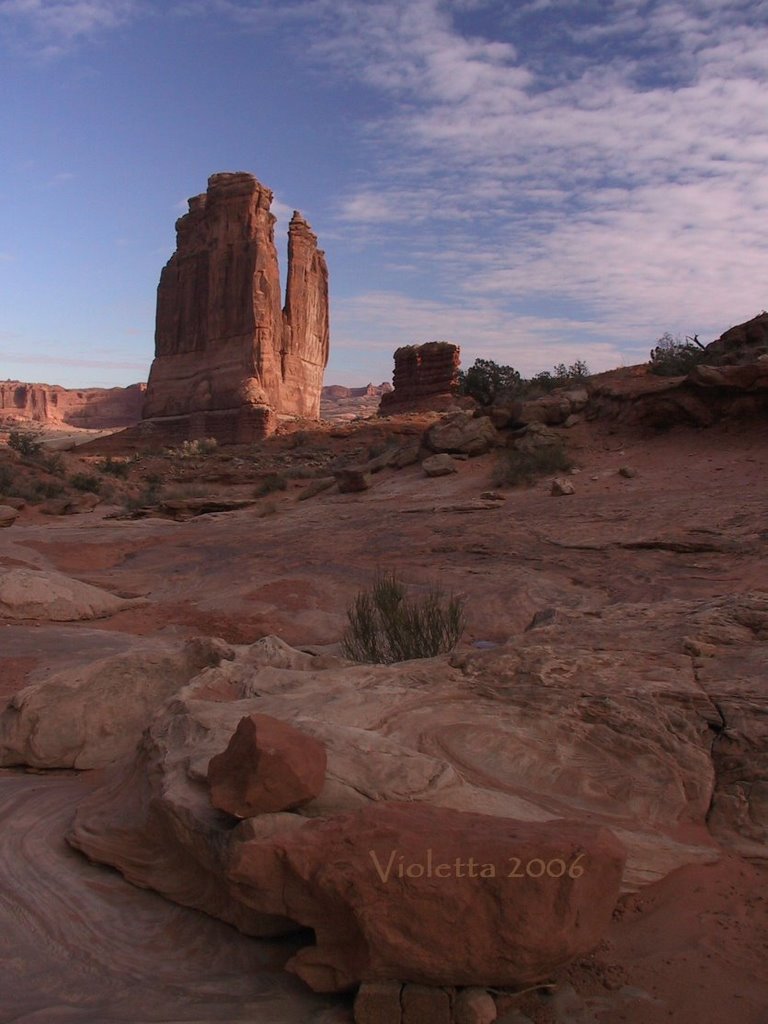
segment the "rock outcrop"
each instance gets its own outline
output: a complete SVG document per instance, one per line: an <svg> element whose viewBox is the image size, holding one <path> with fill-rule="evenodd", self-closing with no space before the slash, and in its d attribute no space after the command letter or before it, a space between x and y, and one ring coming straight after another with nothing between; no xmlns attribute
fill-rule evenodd
<svg viewBox="0 0 768 1024"><path fill-rule="evenodd" d="M589 383L590 399L586 414L591 418L604 416L625 423L663 429L681 424L689 426L707 427L723 419L761 419L768 414L768 359L760 359L755 362L720 366L698 365L685 377L666 377L637 373L601 375Z"/></svg>
<svg viewBox="0 0 768 1024"><path fill-rule="evenodd" d="M731 327L717 339L706 346L706 365L719 366L734 365L754 362L761 356L768 354L768 312L763 311L747 322Z"/></svg>
<svg viewBox="0 0 768 1024"><path fill-rule="evenodd" d="M442 410L454 403L458 379L458 369L460 362L460 348L448 342L432 342L427 344L406 346L397 349L394 354L395 365L393 377L394 390L382 396L379 411L382 416L402 412L426 410Z"/></svg>
<svg viewBox="0 0 768 1024"><path fill-rule="evenodd" d="M51 426L70 426L88 429L106 429L132 426L141 419L146 386L142 383L108 389L90 388L75 390L53 385L6 380L0 382L0 420L8 422L28 421Z"/></svg>
<svg viewBox="0 0 768 1024"><path fill-rule="evenodd" d="M156 352L149 378L143 416L163 439L178 441L212 436L221 443L248 442L272 433L280 415L318 418L322 379L329 351L328 278L324 255L306 221L295 211L289 230L288 275L285 308L281 309L280 276L274 238L275 218L270 211L272 192L248 173L219 173L210 177L207 192L189 200L189 212L177 221L177 249L162 272L158 290L156 328Z"/></svg>

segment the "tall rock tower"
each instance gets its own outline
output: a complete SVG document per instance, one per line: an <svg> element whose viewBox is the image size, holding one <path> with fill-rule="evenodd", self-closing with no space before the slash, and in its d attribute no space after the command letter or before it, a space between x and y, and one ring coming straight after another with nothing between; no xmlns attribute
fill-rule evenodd
<svg viewBox="0 0 768 1024"><path fill-rule="evenodd" d="M295 212L289 230L288 275L285 308L281 309L280 275L274 239L275 218L270 211L272 192L247 173L218 173L209 178L207 192L189 200L189 212L177 221L177 249L162 272L158 289L154 359L149 376L142 418L153 424L164 442L215 436L220 443L246 443L271 434L281 416L318 417L323 375L329 352L328 276L324 255L306 221Z"/></svg>

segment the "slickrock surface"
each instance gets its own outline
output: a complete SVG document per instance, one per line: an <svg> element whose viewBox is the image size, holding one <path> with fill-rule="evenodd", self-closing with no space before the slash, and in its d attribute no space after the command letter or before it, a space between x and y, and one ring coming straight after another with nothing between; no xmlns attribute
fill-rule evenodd
<svg viewBox="0 0 768 1024"><path fill-rule="evenodd" d="M207 192L189 200L189 212L177 221L177 249L162 272L157 297L156 350L147 386L143 428L167 440L213 437L220 442L249 442L274 431L278 415L318 418L323 373L328 357L329 338L327 266L314 234L298 212L294 213L289 230L287 287L284 311L281 307L281 284L274 238L274 216L269 212L273 193L248 173L221 173L210 176Z"/></svg>
<svg viewBox="0 0 768 1024"><path fill-rule="evenodd" d="M334 1003L316 994L280 967L295 949L292 943L258 943L210 917L174 904L153 893L127 885L116 872L93 864L67 846L62 837L79 802L96 781L86 774L33 776L0 770L0 859L3 881L0 903L0 1021L27 1024L165 1024L172 1022L239 1024L326 1024Z"/></svg>
<svg viewBox="0 0 768 1024"><path fill-rule="evenodd" d="M445 409L454 402L460 361L460 348L448 342L431 342L424 344L399 347L394 354L395 366L393 376L393 390L381 397L380 414L385 415L423 409Z"/></svg>
<svg viewBox="0 0 768 1024"><path fill-rule="evenodd" d="M0 619L66 621L86 620L106 617L129 608L146 603L141 599L124 599L99 588L56 572L20 568L0 569Z"/></svg>
<svg viewBox="0 0 768 1024"><path fill-rule="evenodd" d="M68 573L115 593L144 593L149 603L88 623L0 625L0 681L9 695L58 671L134 649L147 641L219 635L231 643L235 657L203 670L154 714L137 758L94 780L0 773L0 800L7 801L18 779L46 795L39 805L22 795L3 821L5 900L27 909L8 923L13 958L1 967L21 981L0 987L0 1017L53 1021L189 1019L198 1009L171 1014L157 992L158 962L171 964L183 979L172 998L203 1000L196 1019L238 1019L240 1004L211 1009L222 992L218 962L210 962L208 991L198 949L211 956L205 929L197 947L154 916L149 958L134 931L151 895L101 871L120 895L116 913L96 910L78 936L64 929L71 915L58 899L81 869L100 871L74 853L55 863L56 885L36 885L29 875L50 853L23 838L34 821L58 851L74 816L58 785L89 786L73 833L76 841L135 880L261 934L287 925L241 903L227 876L229 844L265 840L273 824L296 829L388 799L529 822L571 820L612 831L628 849L623 896L599 950L554 974L555 992L508 999L536 1024L605 1018L636 1024L725 1020L762 1024L768 997L766 686L768 667L766 591L768 482L759 469L768 457L766 421L745 419L659 433L585 421L563 432L578 468L575 494L560 502L549 497L550 478L487 500L495 450L460 463L460 473L430 480L417 464L376 473L370 489L357 495L325 491L299 502L303 479L272 495L274 512L260 519L256 508L224 512L184 522L107 520L99 507L88 516L46 519L27 509L0 537L1 566ZM211 805L206 775L210 759L225 748L242 716L266 713L310 733L327 748L325 789L299 812L236 823ZM396 568L414 588L437 583L466 597L468 628L456 656L398 666L345 666L333 656L351 600L379 567ZM116 1004L72 968L85 935L102 963L129 964L131 990ZM300 1000L305 990L250 968L229 985L283 985ZM285 1020L312 1021L311 996ZM316 653L258 639L268 633ZM37 929L63 935L57 943L40 942Z"/></svg>

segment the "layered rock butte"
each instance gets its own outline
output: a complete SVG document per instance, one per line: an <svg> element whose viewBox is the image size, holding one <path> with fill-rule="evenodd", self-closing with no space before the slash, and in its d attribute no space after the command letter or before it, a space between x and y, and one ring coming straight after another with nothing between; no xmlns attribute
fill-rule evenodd
<svg viewBox="0 0 768 1024"><path fill-rule="evenodd" d="M286 304L281 308L281 283L274 237L275 216L269 212L273 193L248 173L218 173L209 177L207 193L189 199L189 212L177 221L177 249L161 273L157 299L156 350L149 378L142 419L154 425L161 438L176 441L214 436L221 443L248 443L274 431L280 415L318 419L323 374L329 353L328 275L325 259L307 222L295 211L289 229Z"/></svg>
<svg viewBox="0 0 768 1024"><path fill-rule="evenodd" d="M460 347L448 342L432 342L421 345L400 346L394 353L393 391L382 395L379 414L388 415L402 412L428 409L441 410L452 404L458 384L458 370L460 362Z"/></svg>

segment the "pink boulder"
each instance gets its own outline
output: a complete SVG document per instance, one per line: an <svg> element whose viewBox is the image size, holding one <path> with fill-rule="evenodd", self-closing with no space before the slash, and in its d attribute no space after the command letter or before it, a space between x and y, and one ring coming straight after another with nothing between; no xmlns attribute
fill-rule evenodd
<svg viewBox="0 0 768 1024"><path fill-rule="evenodd" d="M318 796L323 788L326 766L326 753L322 743L288 724L263 714L252 714L241 719L226 749L211 759L207 770L212 805L239 818L248 818L259 814L290 810L302 806Z"/></svg>
<svg viewBox="0 0 768 1024"><path fill-rule="evenodd" d="M525 822L416 803L376 803L357 812L325 820L311 819L304 826L246 842L234 848L229 875L242 901L260 911L287 917L315 930L316 945L301 950L287 965L317 991L342 991L362 982L397 980L435 986L514 986L534 983L547 977L554 968L595 948L608 927L618 894L626 853L610 831L571 821Z"/></svg>

